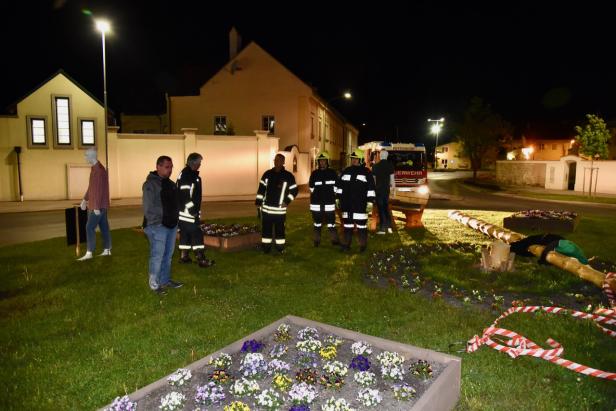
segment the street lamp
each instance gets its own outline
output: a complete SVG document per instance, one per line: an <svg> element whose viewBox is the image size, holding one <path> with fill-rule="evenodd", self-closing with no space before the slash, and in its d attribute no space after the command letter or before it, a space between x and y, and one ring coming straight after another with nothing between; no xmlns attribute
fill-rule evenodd
<svg viewBox="0 0 616 411"><path fill-rule="evenodd" d="M445 119L443 117L439 119L428 119L427 121L430 123L434 123L431 127L431 133L436 135L435 152L435 169L439 168L438 167L437 146L438 148L438 137Z"/></svg>
<svg viewBox="0 0 616 411"><path fill-rule="evenodd" d="M97 30L101 32L102 42L103 71L104 104L104 124L105 146L105 163L108 173L109 171L108 148L108 117L107 94L106 67L105 37L105 35L110 29L110 25L108 21L104 20L96 20L96 26Z"/></svg>

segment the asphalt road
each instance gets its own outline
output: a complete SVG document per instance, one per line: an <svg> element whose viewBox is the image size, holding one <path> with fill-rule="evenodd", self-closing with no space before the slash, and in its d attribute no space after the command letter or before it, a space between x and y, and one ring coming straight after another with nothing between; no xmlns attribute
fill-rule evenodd
<svg viewBox="0 0 616 411"><path fill-rule="evenodd" d="M581 214L616 217L616 208L603 205L585 204L570 204L504 196L482 191L474 187L469 187L461 183L463 178L468 178L470 172L454 172L440 173L430 174L429 183L433 195L427 207L434 209L473 209L507 211L516 211L526 209L555 209L575 211ZM15 244L65 236L64 210L48 211L0 214L0 246ZM255 216L255 209L253 201L235 201L231 202L205 202L203 211L207 219L230 217ZM134 227L140 225L142 218L142 210L140 206L112 207L109 212L110 225L112 229ZM291 204L291 209L308 209L308 198L300 198Z"/></svg>

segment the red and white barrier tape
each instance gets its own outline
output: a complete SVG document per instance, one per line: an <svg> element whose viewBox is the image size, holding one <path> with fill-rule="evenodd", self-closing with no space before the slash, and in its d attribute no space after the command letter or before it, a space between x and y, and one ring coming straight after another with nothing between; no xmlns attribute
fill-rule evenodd
<svg viewBox="0 0 616 411"><path fill-rule="evenodd" d="M498 321L514 313L520 312L525 313L533 313L541 310L549 313L560 314L570 313L573 317L581 319L589 319L595 322L600 329L611 337L616 337L616 332L598 324L616 325L616 309L598 309L592 314L576 311L572 311L559 307L529 306L522 307L511 307L495 320L491 326L485 329L482 337L475 335L467 344L466 353L472 353L485 344L498 351L503 352L514 358L525 355L541 358L576 372L600 378L611 380L616 380L616 373L599 370L561 358L564 348L557 342L550 338L546 342L552 349L545 349L518 333L505 329L497 327ZM494 336L506 337L506 341L495 341Z"/></svg>

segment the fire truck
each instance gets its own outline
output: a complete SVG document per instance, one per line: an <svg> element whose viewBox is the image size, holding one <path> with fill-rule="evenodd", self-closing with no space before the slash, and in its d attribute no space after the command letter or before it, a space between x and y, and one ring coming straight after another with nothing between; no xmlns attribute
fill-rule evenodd
<svg viewBox="0 0 616 411"><path fill-rule="evenodd" d="M388 161L392 162L394 166L395 189L390 192L390 203L393 209L399 208L399 211L405 211L407 218L407 227L421 226L421 216L430 196L428 185L428 180L426 150L424 145L408 143L392 143L381 141L374 141L363 144L359 148L364 151L366 166L370 168L380 159L380 151L384 149L388 151Z"/></svg>

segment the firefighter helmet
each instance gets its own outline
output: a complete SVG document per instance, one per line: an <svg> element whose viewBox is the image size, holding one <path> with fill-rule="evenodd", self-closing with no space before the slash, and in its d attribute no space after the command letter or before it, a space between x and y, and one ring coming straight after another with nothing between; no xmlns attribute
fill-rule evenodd
<svg viewBox="0 0 616 411"><path fill-rule="evenodd" d="M351 159L355 158L359 159L363 159L364 158L363 151L359 149L355 149L351 154L350 157Z"/></svg>
<svg viewBox="0 0 616 411"><path fill-rule="evenodd" d="M317 162L320 160L327 160L329 163L330 158L329 154L327 151L323 151L316 157Z"/></svg>

